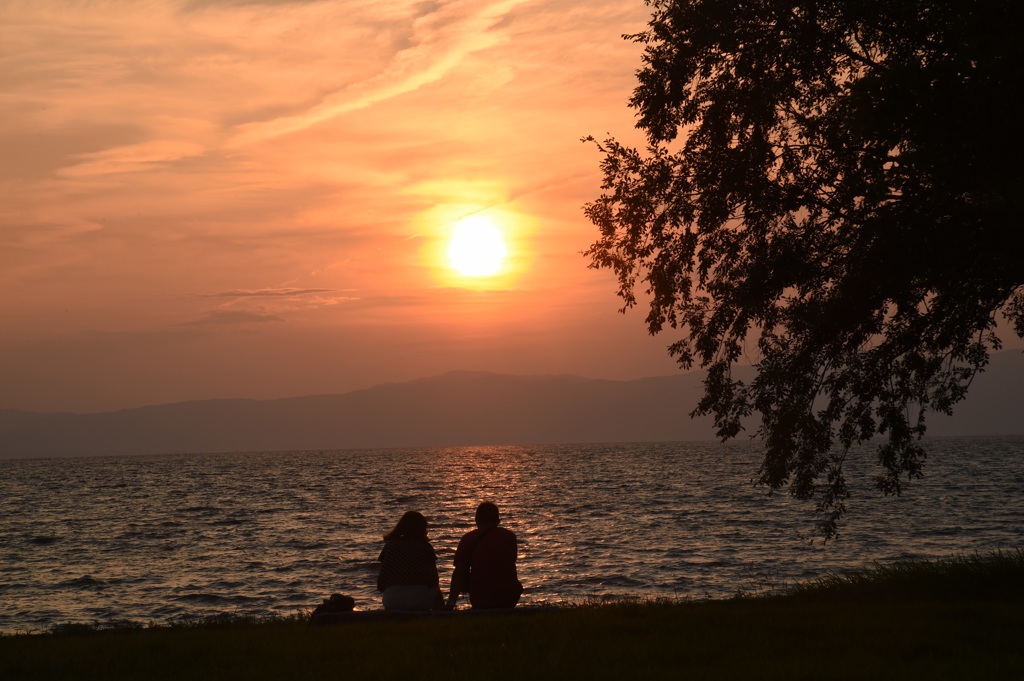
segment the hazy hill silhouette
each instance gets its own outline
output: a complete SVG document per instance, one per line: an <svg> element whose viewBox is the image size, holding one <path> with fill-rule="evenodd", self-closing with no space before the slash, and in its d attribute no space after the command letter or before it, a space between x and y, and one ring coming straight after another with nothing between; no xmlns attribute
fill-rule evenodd
<svg viewBox="0 0 1024 681"><path fill-rule="evenodd" d="M460 445L697 440L714 439L710 418L691 420L688 415L701 394L700 373L625 381L596 380L572 376L522 376L477 372L456 372L400 384L389 383L349 393L270 400L235 399L194 401L91 414L48 414L0 409L0 454L1 458L113 454L448 446ZM956 417L931 420L930 435L1024 434L1024 356L1018 350L996 354L988 371L977 378L967 402L960 405Z"/></svg>
<svg viewBox="0 0 1024 681"><path fill-rule="evenodd" d="M271 400L230 399L194 401L91 414L44 414L7 410L0 412L0 457L169 452L262 451L306 449L441 446L492 444L708 439L712 434L708 420L692 422L686 417L699 397L699 378L687 375L629 381L590 380L574 376L518 376L478 372L454 372L435 377L339 394Z"/></svg>

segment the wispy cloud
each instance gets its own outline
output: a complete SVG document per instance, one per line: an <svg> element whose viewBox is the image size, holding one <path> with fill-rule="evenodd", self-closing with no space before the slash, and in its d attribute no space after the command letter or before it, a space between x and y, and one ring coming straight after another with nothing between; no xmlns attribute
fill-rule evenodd
<svg viewBox="0 0 1024 681"><path fill-rule="evenodd" d="M394 54L388 65L380 74L326 95L320 102L301 113L242 125L239 134L229 141L229 146L239 146L298 131L339 116L405 94L442 78L470 54L503 43L508 39L498 27L507 14L527 0L482 1L478 0L456 0L442 3L421 3L426 12L412 20L408 46Z"/></svg>
<svg viewBox="0 0 1024 681"><path fill-rule="evenodd" d="M253 290L237 289L213 292L202 294L201 297L212 298L231 298L264 297L276 298L283 297L297 297L322 294L338 293L342 291L337 289L315 288L306 289L294 288L279 288L275 289L259 289Z"/></svg>
<svg viewBox="0 0 1024 681"><path fill-rule="evenodd" d="M152 169L159 165L165 164L191 157L200 156L205 152L205 146L196 143L182 140L153 140L148 142L109 149L99 152L78 155L79 162L74 165L61 169L58 174L68 177L78 177L118 173L133 173Z"/></svg>

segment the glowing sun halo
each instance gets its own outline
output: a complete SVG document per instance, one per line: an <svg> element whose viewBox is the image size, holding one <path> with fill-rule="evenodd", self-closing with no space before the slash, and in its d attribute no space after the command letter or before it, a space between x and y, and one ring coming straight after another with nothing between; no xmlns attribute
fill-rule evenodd
<svg viewBox="0 0 1024 681"><path fill-rule="evenodd" d="M449 242L448 255L450 264L459 274L469 277L489 276L499 273L507 252L502 234L498 227L486 217L478 215L472 215L459 220L455 225Z"/></svg>

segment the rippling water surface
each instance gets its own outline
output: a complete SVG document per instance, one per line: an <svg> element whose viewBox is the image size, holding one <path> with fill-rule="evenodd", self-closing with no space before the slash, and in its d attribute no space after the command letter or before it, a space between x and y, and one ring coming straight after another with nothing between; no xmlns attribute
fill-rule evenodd
<svg viewBox="0 0 1024 681"><path fill-rule="evenodd" d="M381 607L374 589L381 535L408 509L427 514L445 588L457 539L470 528L478 500L493 499L502 509L503 523L519 535L523 603L550 603L589 597L635 596L720 597L803 581L833 570L913 557L940 557L1024 546L1024 438L953 438L931 440L925 479L912 483L901 498L878 498L865 475L858 478L848 507L851 515L839 539L823 546L815 535L811 505L751 486L760 456L755 446L742 444L682 443L223 454L0 461L0 632L37 631L61 622L163 621L216 614L283 614L309 609L333 591L354 595L360 610ZM870 473L871 451L864 451L849 468Z"/></svg>

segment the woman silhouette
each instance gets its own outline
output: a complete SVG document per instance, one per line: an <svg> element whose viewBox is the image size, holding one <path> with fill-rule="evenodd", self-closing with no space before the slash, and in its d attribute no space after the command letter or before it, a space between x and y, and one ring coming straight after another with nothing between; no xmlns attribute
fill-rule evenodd
<svg viewBox="0 0 1024 681"><path fill-rule="evenodd" d="M427 532L428 523L425 517L417 511L409 511L403 515L396 526L383 537L385 543L379 558L381 565L376 588L383 593L383 605L385 610L431 610L443 607L443 599L439 587L439 577L436 565L436 554L428 539Z"/></svg>

